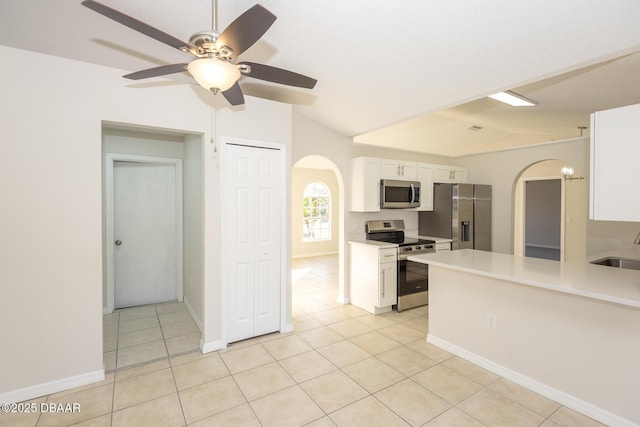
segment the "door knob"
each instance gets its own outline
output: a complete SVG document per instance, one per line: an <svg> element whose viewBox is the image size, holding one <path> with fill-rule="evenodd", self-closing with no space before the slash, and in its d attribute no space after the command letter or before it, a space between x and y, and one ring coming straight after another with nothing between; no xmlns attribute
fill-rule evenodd
<svg viewBox="0 0 640 427"><path fill-rule="evenodd" d="M123 243L119 240L116 240L115 243L116 246L119 246Z"/></svg>

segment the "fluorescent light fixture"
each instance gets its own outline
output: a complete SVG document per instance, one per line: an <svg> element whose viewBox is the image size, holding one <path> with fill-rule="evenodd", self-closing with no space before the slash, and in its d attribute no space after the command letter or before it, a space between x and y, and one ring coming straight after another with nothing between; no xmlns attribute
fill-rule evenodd
<svg viewBox="0 0 640 427"><path fill-rule="evenodd" d="M488 96L491 98L516 107L529 106L534 106L538 104L537 102L518 94L511 91L505 91Z"/></svg>

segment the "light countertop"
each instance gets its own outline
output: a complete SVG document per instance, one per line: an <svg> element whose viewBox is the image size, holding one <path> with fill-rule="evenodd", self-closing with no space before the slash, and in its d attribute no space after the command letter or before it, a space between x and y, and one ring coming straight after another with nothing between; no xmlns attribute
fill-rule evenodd
<svg viewBox="0 0 640 427"><path fill-rule="evenodd" d="M504 280L552 290L640 308L640 271L601 266L588 263L575 263L561 262L528 257L522 257L506 254L468 249L410 256L408 260Z"/></svg>
<svg viewBox="0 0 640 427"><path fill-rule="evenodd" d="M397 244L393 243L378 241L374 240L358 239L353 239L348 241L349 244L360 244L379 247L380 248L397 248L398 246Z"/></svg>

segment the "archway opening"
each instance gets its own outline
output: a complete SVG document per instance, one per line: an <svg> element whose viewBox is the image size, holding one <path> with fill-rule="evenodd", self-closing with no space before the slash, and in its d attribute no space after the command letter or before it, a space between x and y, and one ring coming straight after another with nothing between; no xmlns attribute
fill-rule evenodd
<svg viewBox="0 0 640 427"><path fill-rule="evenodd" d="M342 175L337 166L330 160L323 156L311 155L298 160L292 168L292 219L291 223L292 273L292 314L296 316L296 301L314 299L320 308L345 300L344 279L344 183ZM314 289L301 290L301 283L309 283L309 280L318 282ZM312 277L320 273L321 277Z"/></svg>
<svg viewBox="0 0 640 427"><path fill-rule="evenodd" d="M527 256L564 261L574 260L583 261L586 257L587 188L585 180L565 179L561 170L567 167L576 168L568 162L555 159L550 159L533 163L524 168L515 180L513 202L514 221L513 246L515 255Z"/></svg>

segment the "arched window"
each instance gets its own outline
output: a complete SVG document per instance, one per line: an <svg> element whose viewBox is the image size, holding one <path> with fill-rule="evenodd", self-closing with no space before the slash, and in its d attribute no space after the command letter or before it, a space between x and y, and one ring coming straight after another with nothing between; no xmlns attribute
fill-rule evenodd
<svg viewBox="0 0 640 427"><path fill-rule="evenodd" d="M330 204L331 195L328 187L324 184L320 182L312 182L306 186L304 193L303 206L303 241L331 240Z"/></svg>

